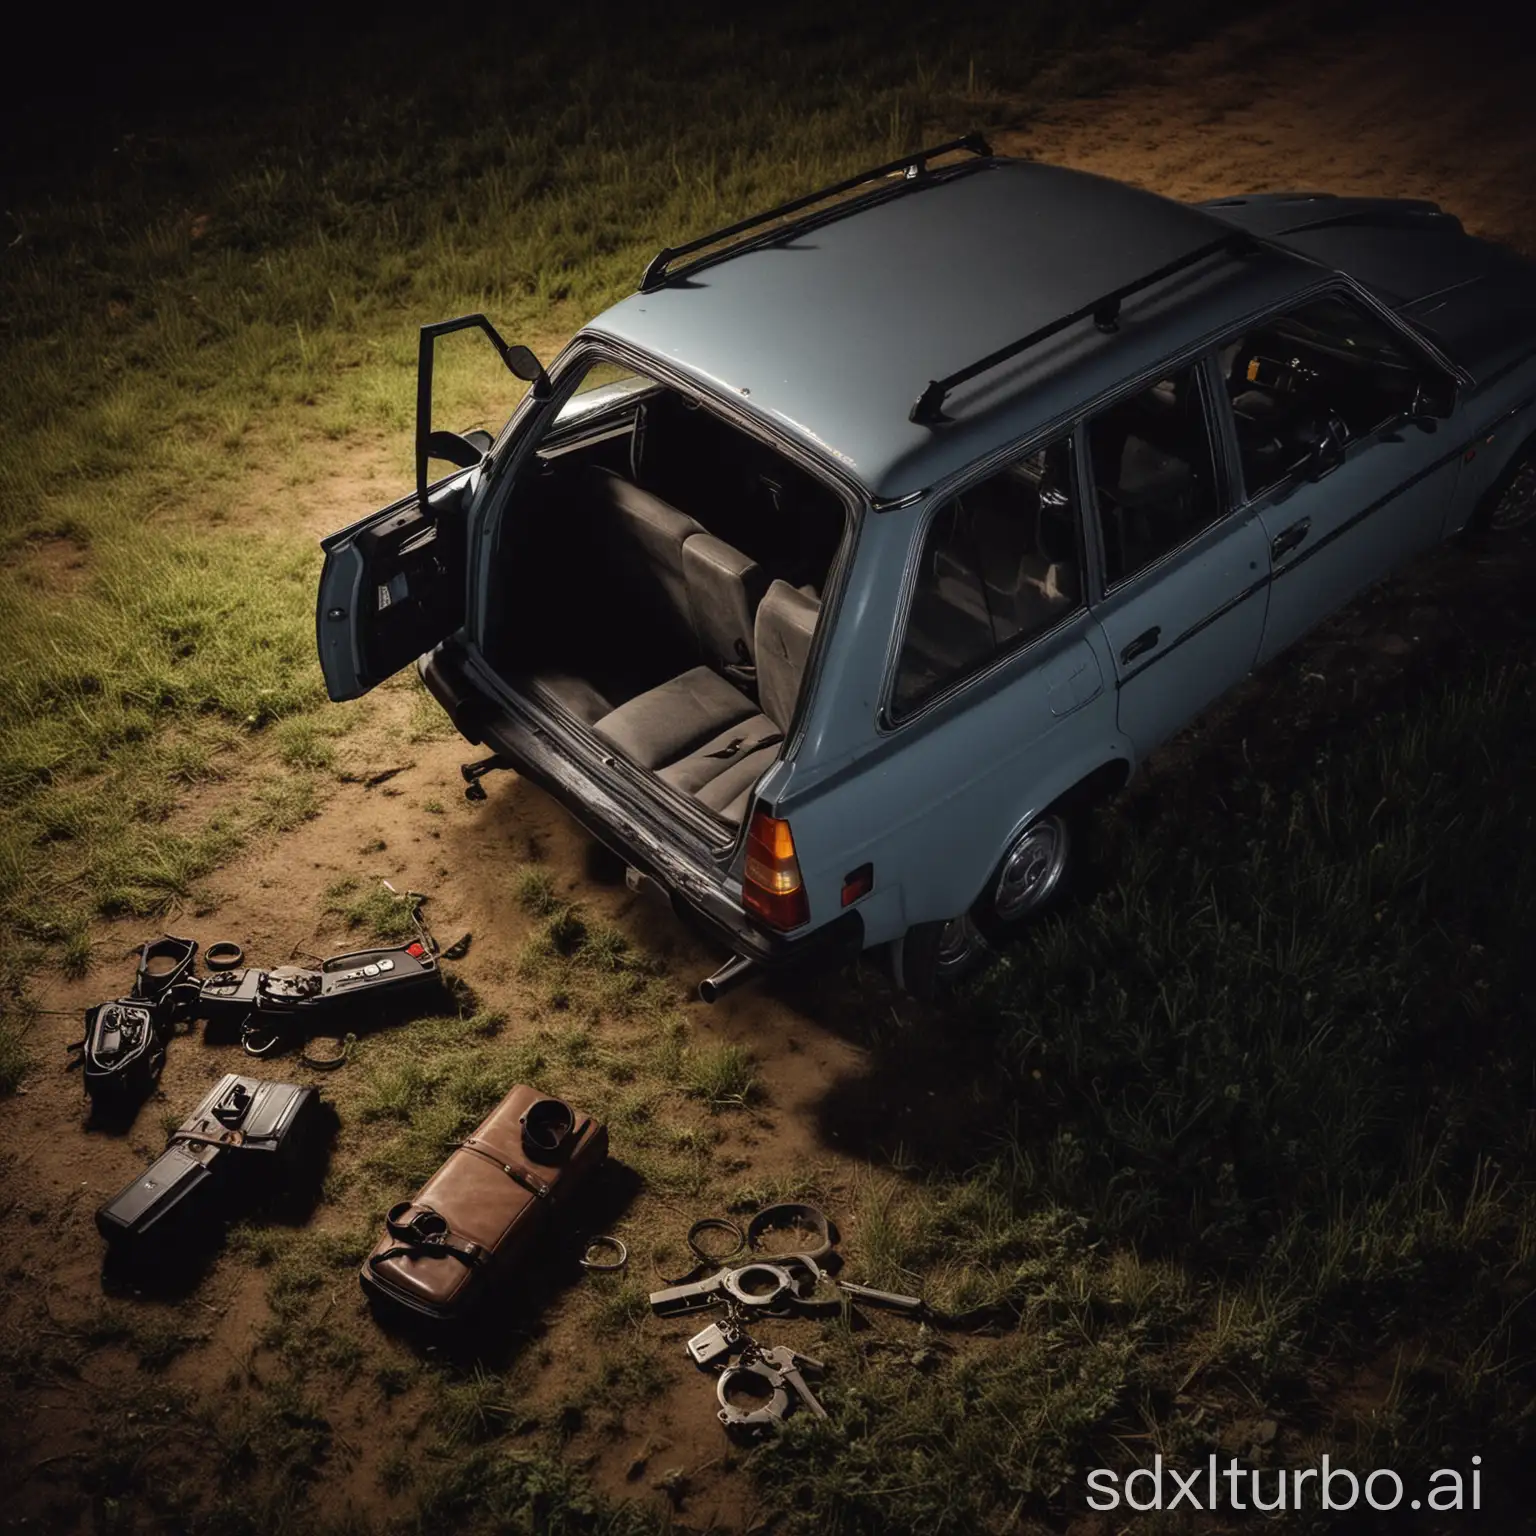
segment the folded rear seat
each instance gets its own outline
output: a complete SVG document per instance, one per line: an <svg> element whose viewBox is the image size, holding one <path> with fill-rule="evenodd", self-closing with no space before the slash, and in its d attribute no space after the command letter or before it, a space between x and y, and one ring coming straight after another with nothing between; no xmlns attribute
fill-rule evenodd
<svg viewBox="0 0 1536 1536"><path fill-rule="evenodd" d="M682 564L689 595L693 627L702 660L715 669L750 668L754 663L754 617L769 580L758 563L717 537L703 532L687 538L682 547Z"/></svg>
<svg viewBox="0 0 1536 1536"><path fill-rule="evenodd" d="M625 602L660 624L664 632L693 646L694 636L693 611L684 563L684 544L706 531L696 520L615 473L598 466L586 466L581 472L580 495L593 517L594 554L607 562L609 578Z"/></svg>
<svg viewBox="0 0 1536 1536"><path fill-rule="evenodd" d="M698 666L626 702L592 724L594 733L642 768L659 769L683 758L727 727L735 726L755 713L752 703L739 689L708 667Z"/></svg>
<svg viewBox="0 0 1536 1536"><path fill-rule="evenodd" d="M760 711L736 688L708 667L697 667L619 707L593 724L595 733L630 759L731 821L740 821L754 785L776 758L795 706L820 605L816 599L780 580L773 581L757 607L753 631Z"/></svg>

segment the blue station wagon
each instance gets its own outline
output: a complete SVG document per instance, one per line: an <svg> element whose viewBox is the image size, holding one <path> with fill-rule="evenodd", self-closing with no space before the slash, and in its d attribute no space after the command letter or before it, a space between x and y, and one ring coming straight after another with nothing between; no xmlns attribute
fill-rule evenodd
<svg viewBox="0 0 1536 1536"><path fill-rule="evenodd" d="M510 768L543 786L628 867L631 886L659 893L732 952L699 991L709 1001L763 968L883 946L899 982L922 995L976 967L999 936L1042 911L1069 885L1083 810L1120 789L1146 755L1257 667L1399 564L1469 526L1505 533L1536 517L1536 266L1465 233L1455 217L1424 201L1266 193L1191 206L1073 169L995 156L975 134L897 161L656 256L635 292L588 323L547 369L476 314L422 330L414 494L325 539L316 632L330 697L351 699L412 662L462 734L491 753L463 770L473 797L489 769ZM530 388L497 437L432 429L432 368L439 336L476 327Z"/></svg>

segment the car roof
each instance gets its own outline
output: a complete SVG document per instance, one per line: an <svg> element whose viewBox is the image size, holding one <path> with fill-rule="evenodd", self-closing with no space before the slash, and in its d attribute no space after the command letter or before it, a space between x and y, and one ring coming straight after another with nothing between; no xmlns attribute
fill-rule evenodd
<svg viewBox="0 0 1536 1536"><path fill-rule="evenodd" d="M1262 242L1241 257L1222 251L1126 300L1118 331L1104 335L1087 319L952 393L944 407L954 421L934 427L913 423L908 413L927 384L1231 234L1232 226L1214 214L1104 177L1038 162L992 157L940 169L886 199L709 262L617 303L584 328L658 358L836 464L877 500L917 492L1155 363L1172 349L1317 281L1317 266Z"/></svg>

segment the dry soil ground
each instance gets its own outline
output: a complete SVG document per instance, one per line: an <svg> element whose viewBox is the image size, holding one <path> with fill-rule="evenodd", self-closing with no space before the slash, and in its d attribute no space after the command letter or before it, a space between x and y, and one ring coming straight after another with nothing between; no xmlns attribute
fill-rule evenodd
<svg viewBox="0 0 1536 1536"><path fill-rule="evenodd" d="M1536 250L1536 105L1522 64L1461 49L1455 17L1398 28L1388 19L1363 36L1267 39L1264 26L1240 29L1165 63L1149 81L1110 97L1075 101L997 135L1001 149L1123 178L1183 199L1257 190L1313 188L1432 198L1461 215L1470 230ZM213 897L202 909L167 914L170 930L239 938L264 963L351 946L336 919L323 918L325 888L349 873L430 893L430 921L445 941L472 930L475 941L457 969L485 1005L507 1008L517 1030L519 997L511 960L531 924L495 877L533 851L557 874L559 886L604 913L687 983L719 959L616 883L566 817L536 789L505 774L491 778L485 804L466 804L455 769L471 750L451 738L407 742L408 693L388 691L352 749L374 769L401 768L387 783L338 785L316 820L236 859L210 881ZM4 1249L3 1325L10 1338L72 1334L102 1305L101 1253L91 1213L159 1148L165 1112L190 1103L217 1074L242 1065L234 1048L175 1040L160 1095L122 1136L84 1129L78 1078L58 1070L75 1022L49 1015L33 1033L42 1066L3 1113L3 1139L11 1161L0 1217ZM740 991L712 1009L692 1004L692 1024L704 1037L743 1043L755 1053L767 1099L761 1112L733 1120L728 1146L745 1178L765 1180L816 1164L828 1189L850 1191L877 1161L856 1125L878 1118L884 1087L863 1081L867 1063L838 1025L844 1002L901 1006L870 969L821 988ZM1408 649L1455 645L1473 610L1530 593L1530 544L1511 567L1472 550L1438 555L1308 643L1318 671L1336 679L1396 669ZM694 1526L748 1524L753 1500L744 1479L717 1464L723 1448L708 1390L678 1351L674 1384L645 1412L571 1446L610 1493L664 1501L659 1474L681 1467L694 1474L684 1514ZM109 1346L90 1353L77 1380L40 1386L7 1413L12 1462L4 1519L39 1515L68 1487L100 1403L127 1400L144 1378L131 1352ZM267 1315L262 1272L224 1263L184 1305L206 1338L165 1367L171 1382L217 1386L233 1373L264 1369L253 1342ZM339 1446L320 1496L327 1507L390 1511L378 1471L396 1439L409 1433L412 1395L386 1403L368 1379L325 1407ZM287 512L296 538L319 533L386 499L383 475L370 482L351 452L346 478L307 489ZM44 980L44 1003L71 1010L125 987L140 926L103 925L90 973L78 981ZM580 1360L582 1339L557 1303L545 1336L555 1367ZM1222 742L1220 717L1170 755L1174 776ZM1261 676L1232 707L1241 711L1276 680ZM361 1298L343 1288L334 1305L350 1314ZM288 1058L284 1072L325 1085ZM253 485L246 506L259 516L263 490ZM38 572L67 588L69 571Z"/></svg>

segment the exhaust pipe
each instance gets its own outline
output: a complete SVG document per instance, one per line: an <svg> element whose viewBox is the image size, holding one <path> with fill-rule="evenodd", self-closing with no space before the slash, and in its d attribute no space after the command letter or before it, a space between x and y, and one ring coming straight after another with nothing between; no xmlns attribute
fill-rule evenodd
<svg viewBox="0 0 1536 1536"><path fill-rule="evenodd" d="M712 1004L725 994L753 978L760 969L758 962L741 956L734 956L714 973L700 982L697 989L699 998L705 1003Z"/></svg>

